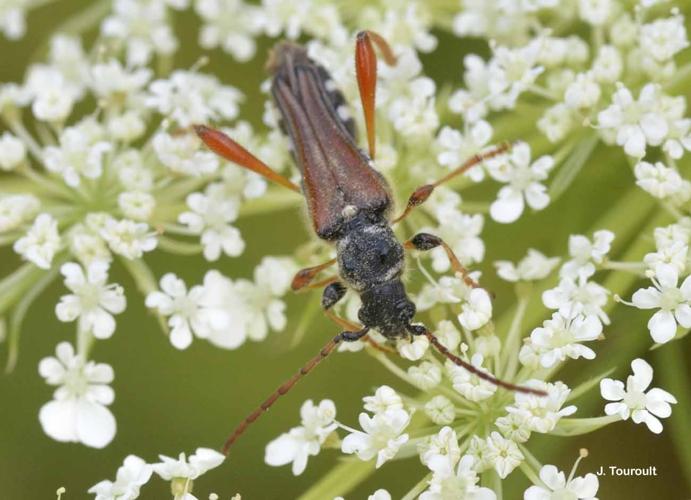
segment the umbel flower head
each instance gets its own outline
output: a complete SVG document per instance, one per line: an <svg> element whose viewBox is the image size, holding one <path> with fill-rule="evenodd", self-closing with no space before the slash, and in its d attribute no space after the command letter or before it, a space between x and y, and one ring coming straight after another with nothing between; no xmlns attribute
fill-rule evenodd
<svg viewBox="0 0 691 500"><path fill-rule="evenodd" d="M359 29L371 29L389 42L394 58L379 58L376 114L377 153L371 165L389 179L392 199L404 203L414 189L446 177L467 159L507 142L498 153L438 189L395 230L402 240L421 230L440 236L447 245L409 255L405 290L417 309L415 321L425 324L447 351L475 368L472 373L440 356L425 335L386 344L375 330L335 356L369 357L392 374L387 381L362 382L363 408L345 408L336 393L309 398L301 407L299 425L291 426L265 446L265 463L301 474L323 454L343 454L351 473L345 482L337 465L313 486L325 499L343 496L342 484L354 484L413 455L419 457L418 473L376 490L369 498L499 498L506 478L523 473L530 482L523 498L594 498L600 485L592 473L561 472L561 464L547 465L533 434L549 434L556 450L568 444L559 436L578 436L630 418L658 434L679 398L652 385L653 366L638 357L625 384L604 374L603 358L623 367L651 345L683 340L690 329L689 260L691 183L687 180L691 133L684 92L688 77L686 20L674 2L557 1L507 2L374 2L363 8L312 0L115 0L89 9L71 33L52 33L43 58L30 61L14 82L0 82L0 246L19 263L0 277L0 332L7 317L9 367L17 363L24 316L48 285L62 278L65 289L54 308L57 320L74 325L74 342L58 341L55 354L40 361L39 373L56 392L38 411L40 425L51 439L102 449L116 434L112 367L91 360L113 345L103 339L123 335L134 346L155 327L152 320L135 334L122 327L131 306L146 305L175 349L184 351L202 340L219 349L237 350L288 329L310 330L312 316L285 299L296 271L333 258L333 247L312 240L288 255L277 256L258 238L253 214L285 215L304 200L210 153L193 132L194 125L215 125L297 185L301 177L266 84L256 82L267 102L247 102L248 62L261 54L262 38L299 41L344 96L337 110L341 122L353 124L358 144L365 145L365 128L353 66L353 42ZM154 464L129 454L115 476L89 489L96 498L135 498L153 473L170 482L173 498L193 500L192 487L201 475L223 463L223 455L203 446L190 456L166 457ZM11 41L25 36L27 13L42 2L17 0L0 5L0 33ZM448 54L448 76L432 79L434 53L453 35L477 53ZM623 306L649 310L646 335L617 323L631 311ZM237 63L236 71L214 74L205 51L216 48ZM333 312L358 323L359 297L351 290ZM578 398L597 397L596 385L607 402L601 414L586 414ZM506 391L481 374L545 392L547 396ZM165 269L163 253L191 260L190 268ZM182 67L179 47L198 50L198 62ZM594 378L565 378L561 370L567 365ZM176 21L196 15L195 30ZM263 108L262 122L248 112ZM493 271L509 285L496 285ZM669 375L658 371L663 387ZM355 369L348 383L358 383Z"/></svg>

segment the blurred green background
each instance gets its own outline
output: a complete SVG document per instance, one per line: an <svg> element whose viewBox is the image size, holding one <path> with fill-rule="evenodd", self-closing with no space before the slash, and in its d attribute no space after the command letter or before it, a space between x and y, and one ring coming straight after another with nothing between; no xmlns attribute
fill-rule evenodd
<svg viewBox="0 0 691 500"><path fill-rule="evenodd" d="M112 279L128 288L128 311L117 317L118 329L112 339L96 342L92 358L114 366L116 399L111 408L118 421L118 433L112 444L102 451L53 441L44 435L38 422L38 410L51 396L52 390L37 373L38 360L53 353L57 342L74 339L73 326L57 322L52 309L65 289L59 282L40 297L24 323L18 367L11 374L0 374L0 499L50 499L59 486L67 487L66 499L86 498L87 488L104 478L112 479L125 456L132 453L154 462L159 453L170 455L204 446L216 448L239 420L323 345L326 339L338 330L320 317L296 347L291 347L294 329L307 305L319 300L319 292L288 297L289 325L283 333L271 335L264 343L248 343L236 351L223 351L197 339L188 351L176 351L161 332L122 267L115 265ZM679 442L691 435L688 362L691 348L689 337L649 353L648 314L629 308L615 308L605 341L595 346L599 358L595 362L572 361L560 377L571 386L616 365L615 377L622 379L630 373L629 361L640 355L656 367L654 384L670 391L680 400L660 437L628 421L579 438L533 436L529 447L543 463L552 463L568 471L582 446L590 449L590 456L581 465L579 473L598 470L599 466L642 467L657 466L658 478L601 478L600 499L648 498L683 499L691 497L688 476L691 442ZM310 460L306 473L295 479L288 468L270 468L262 462L266 443L299 422L298 410L304 399L334 399L341 422L355 425L362 399L374 386L399 383L365 353L335 355L284 399L239 441L228 461L195 483L195 493L200 499L215 491L225 499L238 492L246 499L296 498L340 460L339 454L329 450ZM600 219L601 214L625 198L634 181L620 152L600 147L570 189L543 213L525 215L519 222L506 227L487 220L483 235L487 248L484 283L496 293L495 312L500 315L513 301L513 290L497 279L490 264L494 259L519 259L530 246L554 256L565 252L568 235L605 227L617 231ZM306 229L300 209L242 219L239 224L248 246L242 258L223 258L212 266L201 258L182 258L158 253L145 259L158 276L173 269L188 283L199 283L207 269L218 268L231 277L249 276L263 255L287 254L312 237ZM31 13L27 37L15 44L0 38L0 81L20 81L27 62L39 52L58 23L88 5L88 1L62 1ZM265 78L261 66L270 40L262 40L256 61L241 66L219 51L210 52L210 70L247 94L241 117L257 125L261 124L262 96L257 86ZM417 458L391 462L346 496L350 499L363 498L381 486L387 488L396 499L411 488L426 472ZM439 50L423 59L427 73L438 82L459 83L462 54L482 46L440 33ZM176 29L182 43L175 65L188 68L202 53L196 43L197 19L189 12L178 16ZM597 389L576 402L579 416L602 415L604 404ZM517 471L506 481L506 499L521 498L528 481ZM168 484L154 477L142 492L142 498L168 498ZM0 250L0 277L10 273L20 261L8 247ZM615 243L614 256L644 229L636 226ZM655 207L642 192L635 200L654 216ZM477 199L490 199L493 188L476 191ZM0 355L4 360L6 345L0 344Z"/></svg>

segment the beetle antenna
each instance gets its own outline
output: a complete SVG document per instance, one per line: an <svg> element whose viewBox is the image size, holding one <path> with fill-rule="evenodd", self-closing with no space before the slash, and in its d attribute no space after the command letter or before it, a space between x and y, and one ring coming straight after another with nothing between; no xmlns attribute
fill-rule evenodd
<svg viewBox="0 0 691 500"><path fill-rule="evenodd" d="M438 338L423 325L409 325L408 330L412 335L425 335L433 346L437 349L437 351L457 365L472 373L478 377L491 383L499 387L512 391L537 395L542 396L548 396L545 391L528 387L517 385L502 380L478 368L450 352L444 345L439 342Z"/></svg>
<svg viewBox="0 0 691 500"><path fill-rule="evenodd" d="M358 331L345 331L340 333L327 342L317 355L312 358L297 372L280 386L238 425L226 440L222 448L222 454L227 455L230 448L239 437L244 433L248 426L254 422L276 402L279 397L288 393L295 385L300 380L305 376L330 354L342 342L353 342L359 340L367 334L369 330L368 326Z"/></svg>

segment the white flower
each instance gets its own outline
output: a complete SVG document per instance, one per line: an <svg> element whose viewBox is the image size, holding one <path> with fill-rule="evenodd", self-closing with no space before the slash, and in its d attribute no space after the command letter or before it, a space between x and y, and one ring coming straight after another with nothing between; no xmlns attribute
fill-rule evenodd
<svg viewBox="0 0 691 500"><path fill-rule="evenodd" d="M14 169L18 166L23 163L26 157L26 148L23 142L10 133L5 131L0 137L0 170L9 171Z"/></svg>
<svg viewBox="0 0 691 500"><path fill-rule="evenodd" d="M174 479L185 479L194 480L208 471L221 465L225 458L222 454L212 449L206 448L197 448L194 454L187 458L185 453L180 453L177 459L162 455L158 455L162 462L151 464L153 471L166 481L170 481Z"/></svg>
<svg viewBox="0 0 691 500"><path fill-rule="evenodd" d="M610 45L603 45L600 49L592 65L592 74L599 83L609 84L616 82L621 76L623 69L622 55L617 47Z"/></svg>
<svg viewBox="0 0 691 500"><path fill-rule="evenodd" d="M178 218L179 222L188 226L191 231L201 235L201 242L204 248L204 257L210 261L216 261L220 256L222 250L224 254L233 257L238 256L244 251L245 245L239 230L230 224L238 217L239 199L227 197L221 184L216 183L207 186L205 193L193 193L188 196L186 202L191 211L181 213Z"/></svg>
<svg viewBox="0 0 691 500"><path fill-rule="evenodd" d="M416 336L409 339L401 339L396 343L396 347L399 353L402 357L411 361L416 361L422 358L429 348L429 340L424 336Z"/></svg>
<svg viewBox="0 0 691 500"><path fill-rule="evenodd" d="M495 431L491 433L487 440L487 458L492 464L498 475L503 479L507 477L525 458L514 442L505 438Z"/></svg>
<svg viewBox="0 0 691 500"><path fill-rule="evenodd" d="M5 196L0 195L0 233L6 232L16 229L24 223L34 218L40 207L40 200L31 194L14 194Z"/></svg>
<svg viewBox="0 0 691 500"><path fill-rule="evenodd" d="M607 108L598 114L598 120L601 128L605 130L609 129L616 134L616 143L623 147L628 155L641 158L645 155L646 145L659 146L664 140L668 132L668 126L665 118L659 110L660 106L659 86L649 82L642 89L636 102L633 98L631 92L621 84L613 95L613 103Z"/></svg>
<svg viewBox="0 0 691 500"><path fill-rule="evenodd" d="M531 85L544 70L538 63L543 41L537 38L519 48L511 48L503 46L496 47L492 58L489 63L489 80L487 84L491 95L493 95L493 107L513 109L519 96L527 87Z"/></svg>
<svg viewBox="0 0 691 500"><path fill-rule="evenodd" d="M656 198L664 199L669 198L680 192L683 187L683 182L682 178L676 169L665 166L661 161L654 164L642 161L637 164L635 168L636 184Z"/></svg>
<svg viewBox="0 0 691 500"><path fill-rule="evenodd" d="M58 69L48 65L35 65L30 68L25 87L32 103L31 108L34 115L38 120L57 123L63 122L71 113L76 97L68 82Z"/></svg>
<svg viewBox="0 0 691 500"><path fill-rule="evenodd" d="M151 78L153 72L148 68L125 68L118 59L109 59L108 61L95 64L91 67L90 74L91 79L90 86L96 96L108 105L119 107L124 104L129 104L133 107L140 107L143 96L142 91Z"/></svg>
<svg viewBox="0 0 691 500"><path fill-rule="evenodd" d="M575 79L566 89L564 97L564 101L567 106L573 109L585 109L594 106L599 100L601 91L599 86L595 79L594 74L589 72L577 74Z"/></svg>
<svg viewBox="0 0 691 500"><path fill-rule="evenodd" d="M454 421L456 416L455 412L455 408L453 404L449 399L442 395L437 395L428 401L424 406L424 412L432 421L434 423L438 425L446 425L450 424Z"/></svg>
<svg viewBox="0 0 691 500"><path fill-rule="evenodd" d="M439 471L450 471L461 457L461 453L456 432L451 427L445 426L436 434L429 437L429 442L424 442L420 446L420 458L421 462L434 472Z"/></svg>
<svg viewBox="0 0 691 500"><path fill-rule="evenodd" d="M488 82L489 76L488 67L484 60L475 54L468 54L463 58L464 67L463 76L467 89L458 90L450 96L448 104L450 110L455 113L462 114L467 121L471 123L483 118L488 112L487 107L486 98L489 93Z"/></svg>
<svg viewBox="0 0 691 500"><path fill-rule="evenodd" d="M178 43L168 22L165 2L156 1L148 2L141 2L137 0L116 0L113 4L113 13L102 22L101 33L105 36L119 39L126 45L128 66L142 66L148 63L154 52L163 55L171 54L177 49Z"/></svg>
<svg viewBox="0 0 691 500"><path fill-rule="evenodd" d="M497 200L490 206L490 214L494 220L504 223L509 223L518 219L523 212L526 202L532 209L539 210L543 209L549 204L549 196L546 192L546 187L540 182L546 180L549 172L555 164L552 156L543 156L531 164L531 155L530 146L526 143L520 143L513 148L508 158L497 158L487 162L489 174L495 179L508 184L500 189Z"/></svg>
<svg viewBox="0 0 691 500"><path fill-rule="evenodd" d="M365 432L354 431L343 439L341 448L343 453L349 454L356 453L360 459L366 461L377 457L375 468L378 468L396 455L401 446L408 441L408 434L401 434L410 422L410 416L403 408L373 415L372 417L365 413L360 413L359 418L360 425Z"/></svg>
<svg viewBox="0 0 691 500"><path fill-rule="evenodd" d="M363 398L364 403L364 409L375 414L380 413L384 413L389 410L394 410L403 409L403 402L400 396L390 387L386 385L378 387L373 396L367 396Z"/></svg>
<svg viewBox="0 0 691 500"><path fill-rule="evenodd" d="M160 161L173 172L194 176L198 176L212 174L218 169L219 161L217 156L213 153L209 151L203 151L199 149L201 142L199 138L191 134L172 135L162 132L155 135L152 142L155 151Z"/></svg>
<svg viewBox="0 0 691 500"><path fill-rule="evenodd" d="M517 443L524 443L530 438L531 430L526 424L526 419L518 413L509 413L496 419L494 423L501 433L509 439Z"/></svg>
<svg viewBox="0 0 691 500"><path fill-rule="evenodd" d="M551 319L544 322L542 327L535 328L530 335L530 342L538 349L541 365L547 369L568 358L575 359L582 357L586 359L595 359L595 352L580 343L595 340L602 334L602 324L597 317L578 315L572 318L566 318L556 311Z"/></svg>
<svg viewBox="0 0 691 500"><path fill-rule="evenodd" d="M552 143L558 142L565 138L568 133L572 130L575 124L574 113L569 107L562 103L557 104L548 108L536 124L538 128L548 139Z"/></svg>
<svg viewBox="0 0 691 500"><path fill-rule="evenodd" d="M118 195L118 205L125 217L137 220L147 220L151 215L155 207L155 200L154 196L148 193L139 191L130 191L128 192L123 192Z"/></svg>
<svg viewBox="0 0 691 500"><path fill-rule="evenodd" d="M595 268L594 264L599 264L603 262L611 248L611 244L615 237L614 233L608 230L599 230L594 232L592 241L583 235L570 235L568 244L569 252L571 259L564 264L560 271L561 278L569 277L574 279L581 274L591 275L595 272Z"/></svg>
<svg viewBox="0 0 691 500"><path fill-rule="evenodd" d="M278 467L292 462L292 473L297 476L301 474L306 468L309 456L315 456L319 453L321 446L327 438L338 426L335 422L336 410L334 403L330 400L322 400L316 407L311 400L307 400L301 407L300 412L302 425L294 428L275 439L266 446L265 462L269 465Z"/></svg>
<svg viewBox="0 0 691 500"><path fill-rule="evenodd" d="M423 228L422 232L429 232L438 236L450 247L463 265L469 266L480 261L484 258L485 246L480 236L484 223L483 215L478 214L468 215L449 205L437 205L434 209L439 225L434 228ZM438 247L431 250L429 254L432 259L432 266L434 270L440 273L448 271L451 266L448 256L443 248Z"/></svg>
<svg viewBox="0 0 691 500"><path fill-rule="evenodd" d="M204 23L199 33L199 45L206 49L220 47L238 61L242 62L250 60L254 56L256 49L256 44L254 39L260 31L262 19L258 10L253 6L238 0L197 0L195 4L195 10Z"/></svg>
<svg viewBox="0 0 691 500"><path fill-rule="evenodd" d="M242 98L242 94L234 87L223 85L215 77L197 72L176 70L168 78L154 81L149 86L150 94L146 101L147 106L155 109L163 115L167 116L181 127L212 122L220 119L231 120L237 116L239 102Z"/></svg>
<svg viewBox="0 0 691 500"><path fill-rule="evenodd" d="M524 493L524 500L558 500L564 498L569 498L575 500L597 500L595 497L599 487L599 482L597 476L591 472L582 477L573 477L573 472L567 480L563 471L559 471L554 465L545 465L540 469L539 476L545 486L532 485Z"/></svg>
<svg viewBox="0 0 691 500"><path fill-rule="evenodd" d="M591 275L581 272L577 278L565 277L561 279L557 287L545 291L542 295L543 304L551 309L556 310L565 318L572 318L579 314L596 317L605 325L609 324L610 320L604 309L608 299L609 290L598 284L588 279Z"/></svg>
<svg viewBox="0 0 691 500"><path fill-rule="evenodd" d="M58 223L50 214L42 213L37 216L28 232L14 243L13 249L25 259L44 269L49 269L54 256L61 246L61 240L58 230Z"/></svg>
<svg viewBox="0 0 691 500"><path fill-rule="evenodd" d="M392 498L390 494L387 490L383 489L377 489L373 494L368 496L368 500L391 500Z"/></svg>
<svg viewBox="0 0 691 500"><path fill-rule="evenodd" d="M115 481L104 480L89 488L88 492L95 495L95 500L133 500L139 497L140 487L148 482L153 471L150 465L140 458L134 455L130 455L125 458L122 466L118 469Z"/></svg>
<svg viewBox="0 0 691 500"><path fill-rule="evenodd" d="M463 368L447 361L446 368L449 373L454 389L471 401L479 402L492 396L497 391L497 386L483 379ZM471 364L476 368L486 373L486 370L482 367L483 361L483 354L475 353L470 360Z"/></svg>
<svg viewBox="0 0 691 500"><path fill-rule="evenodd" d="M613 11L613 4L612 0L579 0L578 5L580 18L592 25L597 26L605 24Z"/></svg>
<svg viewBox="0 0 691 500"><path fill-rule="evenodd" d="M218 346L229 349L236 349L248 339L259 341L265 339L270 329L276 331L282 330L286 326L285 303L279 298L286 293L297 268L291 259L284 258L266 257L255 270L254 281L242 280L232 281L216 271L208 271L204 279L204 306L223 311L229 316L232 328L216 326L210 322L211 329L209 341Z"/></svg>
<svg viewBox="0 0 691 500"><path fill-rule="evenodd" d="M66 184L72 187L78 186L82 177L93 179L99 178L103 171L103 156L112 149L112 145L108 142L99 139L102 132L101 127L88 120L77 126L67 128L59 135L60 146L47 146L44 151L44 159L47 170L61 174Z"/></svg>
<svg viewBox="0 0 691 500"><path fill-rule="evenodd" d="M112 251L129 259L136 259L141 257L143 253L154 249L157 245L157 240L154 234L146 223L140 223L127 219L118 220L111 217L108 217L100 231L100 236L105 240Z"/></svg>
<svg viewBox="0 0 691 500"><path fill-rule="evenodd" d="M119 314L125 310L126 302L123 289L119 284L107 284L109 263L102 261L93 261L86 267L86 271L78 264L69 262L61 266L61 272L65 278L65 286L71 290L72 294L62 296L55 309L59 321L69 322L79 319L78 326L80 331L90 332L97 338L102 339L109 338L113 333L116 326L113 314Z"/></svg>
<svg viewBox="0 0 691 500"><path fill-rule="evenodd" d="M153 186L153 173L151 169L147 168L142 156L141 152L135 149L127 149L114 156L112 164L117 173L119 182L126 189L132 191L140 191L147 192L151 190Z"/></svg>
<svg viewBox="0 0 691 500"><path fill-rule="evenodd" d="M572 415L578 409L572 405L562 408L571 391L563 382L548 383L534 379L526 382L526 386L548 392L546 396L515 392L515 404L506 408L510 415L515 415L519 417L523 427L530 431L542 433L551 432L562 417Z"/></svg>
<svg viewBox="0 0 691 500"><path fill-rule="evenodd" d="M423 390L428 390L437 386L441 381L442 376L440 366L428 361L424 361L419 365L413 365L409 367L407 371L416 386Z"/></svg>
<svg viewBox="0 0 691 500"><path fill-rule="evenodd" d="M677 15L672 17L663 19L657 19L650 23L642 25L640 29L640 45L643 51L644 51L658 61L663 62L673 58L675 54L689 46L686 30L684 24L684 16Z"/></svg>
<svg viewBox="0 0 691 500"><path fill-rule="evenodd" d="M647 362L640 358L632 361L631 366L633 373L627 377L626 389L623 382L606 378L600 382L600 389L603 398L609 401L615 401L605 406L605 414L610 415L618 414L624 421L630 417L636 423L645 422L650 431L657 434L662 433L662 425L659 418L668 418L671 414L671 404L676 404L677 400L669 393L659 388L654 388L646 391L652 381L653 369Z"/></svg>
<svg viewBox="0 0 691 500"><path fill-rule="evenodd" d="M491 489L478 486L479 478L473 467L475 459L470 455L464 455L458 462L457 470L454 471L452 466L440 471L435 471L432 479L429 484L429 489L422 493L418 499L422 500L470 499L477 500L496 500L496 495Z"/></svg>
<svg viewBox="0 0 691 500"><path fill-rule="evenodd" d="M25 11L30 5L28 0L13 0L15 1L4 2L0 7L0 29L7 38L11 40L16 40L21 38L25 35L26 27Z"/></svg>
<svg viewBox="0 0 691 500"><path fill-rule="evenodd" d="M447 126L442 128L437 137L437 144L441 151L437 157L438 162L442 165L450 169L455 169L474 155L480 153L484 147L488 144L491 139L493 131L489 123L483 120L479 120L469 126L468 132L464 135L457 130ZM475 181L481 181L484 177L484 171L479 165L468 171L466 175Z"/></svg>
<svg viewBox="0 0 691 500"><path fill-rule="evenodd" d="M526 256L516 265L509 261L495 261L494 264L497 270L497 274L506 281L514 282L521 281L537 281L546 278L558 264L560 259L557 257L549 258L537 250L530 248Z"/></svg>
<svg viewBox="0 0 691 500"><path fill-rule="evenodd" d="M656 265L654 275L651 279L654 286L636 291L631 298L634 306L640 309L660 309L651 318L647 324L652 337L657 343L664 343L669 341L675 336L678 324L685 328L691 327L691 277L686 277L680 287L678 287L679 273L677 268L670 264L661 263Z"/></svg>
<svg viewBox="0 0 691 500"><path fill-rule="evenodd" d="M116 431L116 421L106 406L113 402L114 393L108 384L113 381L113 369L108 365L84 360L82 356L75 354L72 345L67 342L61 342L56 349L56 357L44 357L39 364L39 372L49 385L59 386L54 393L54 399L41 407L39 414L39 419L45 433L53 439L63 442L80 442L90 447L103 448L112 441Z"/></svg>
<svg viewBox="0 0 691 500"><path fill-rule="evenodd" d="M492 316L492 305L491 298L488 292L481 288L473 288L468 293L465 301L462 305L462 312L458 315L458 319L461 325L465 328L472 331L480 328L489 322Z"/></svg>
<svg viewBox="0 0 691 500"><path fill-rule="evenodd" d="M204 307L204 298L205 290L203 286L194 286L188 291L184 282L173 273L167 273L160 280L161 291L154 291L149 293L146 298L146 305L150 308L156 308L161 315L168 316L168 324L171 329L170 336L171 344L178 349L185 349L191 344L193 334L200 338L208 338L211 334L212 329L219 330L230 327L230 320L228 314L224 311L219 309Z"/></svg>

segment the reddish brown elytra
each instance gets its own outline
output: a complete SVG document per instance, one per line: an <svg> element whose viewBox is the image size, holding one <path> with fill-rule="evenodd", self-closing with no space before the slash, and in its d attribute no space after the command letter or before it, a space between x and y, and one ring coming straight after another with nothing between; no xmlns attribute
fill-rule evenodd
<svg viewBox="0 0 691 500"><path fill-rule="evenodd" d="M298 272L292 283L293 290L323 287L322 306L329 316L346 330L333 337L319 352L240 423L223 445L224 454L247 427L334 350L339 343L366 339L369 330L375 330L388 339L424 335L441 355L481 378L508 390L543 395L543 391L502 381L449 352L425 326L412 323L417 308L407 296L401 277L404 269L406 249L427 250L441 246L449 257L454 271L460 274L469 286L478 287L447 244L432 234L420 233L401 244L392 230L392 225L406 217L415 207L423 203L437 186L459 175L488 158L504 153L510 146L502 145L474 157L438 181L414 190L402 215L391 219L392 203L388 182L372 166L375 150L376 46L390 65L396 63L392 51L381 36L365 31L358 34L356 44L356 74L365 117L369 150L369 156L357 146L353 121L341 118L337 109L345 104L342 94L336 90L327 71L308 57L304 48L293 43L281 43L274 48L267 66L272 75L272 94L281 116L283 129L291 141L293 154L302 177L301 188L269 167L220 131L201 125L195 127L196 132L207 146L221 156L268 179L304 195L314 230L320 238L334 244L337 258ZM359 294L362 302L358 315L361 326L339 318L330 310L344 295L348 287ZM337 262L339 275L313 283L319 273Z"/></svg>

